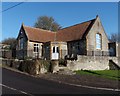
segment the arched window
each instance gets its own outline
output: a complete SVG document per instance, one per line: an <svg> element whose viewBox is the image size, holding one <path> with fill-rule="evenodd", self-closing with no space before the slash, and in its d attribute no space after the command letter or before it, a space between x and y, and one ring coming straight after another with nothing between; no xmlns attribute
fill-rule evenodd
<svg viewBox="0 0 120 96"><path fill-rule="evenodd" d="M96 49L103 49L101 48L102 46L102 41L101 34L97 33L96 36Z"/></svg>

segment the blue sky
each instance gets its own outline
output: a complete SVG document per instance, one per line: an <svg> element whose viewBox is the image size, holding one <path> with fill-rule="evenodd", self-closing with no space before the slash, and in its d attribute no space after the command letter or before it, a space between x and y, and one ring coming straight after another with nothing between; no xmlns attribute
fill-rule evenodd
<svg viewBox="0 0 120 96"><path fill-rule="evenodd" d="M70 4L70 2L64 3L66 2L57 3L49 2L45 3L39 2L26 2L22 4L2 13L2 40L9 37L17 37L19 30L23 21L24 25L30 26L34 26L34 24L39 16L41 16L45 15L54 17L54 18L63 28L69 26L86 21L92 19L93 19L97 16L95 15L99 15L107 35L109 35L112 33L117 33L118 31L118 9L117 2L103 2L99 3L91 2L74 2L76 3L71 2ZM2 10L4 10L14 5L20 3L18 2L13 2L6 3L8 2L3 2L2 5Z"/></svg>

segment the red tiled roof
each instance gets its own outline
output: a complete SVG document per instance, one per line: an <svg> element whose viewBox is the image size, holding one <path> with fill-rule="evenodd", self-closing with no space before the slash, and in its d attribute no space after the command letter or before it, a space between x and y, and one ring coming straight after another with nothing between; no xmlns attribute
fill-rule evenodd
<svg viewBox="0 0 120 96"><path fill-rule="evenodd" d="M37 28L27 27L28 26L23 26L24 29L29 40L33 41L42 42L54 41L54 38L53 37L55 36L55 32L52 32L50 31Z"/></svg>
<svg viewBox="0 0 120 96"><path fill-rule="evenodd" d="M88 28L88 26L89 28L95 19L79 24L69 27L62 29L57 32L57 41L70 41L82 39L83 35L84 35Z"/></svg>
<svg viewBox="0 0 120 96"><path fill-rule="evenodd" d="M70 41L82 39L86 32L87 34L88 30L89 29L90 29L92 25L95 20L94 18L93 20L92 20L78 24L76 24L76 25L65 28L62 29L57 32L57 33L46 30L41 29L37 28L28 27L23 25L23 27L29 40L33 41L42 42L55 41L53 40L60 41L64 41L62 42L69 41Z"/></svg>

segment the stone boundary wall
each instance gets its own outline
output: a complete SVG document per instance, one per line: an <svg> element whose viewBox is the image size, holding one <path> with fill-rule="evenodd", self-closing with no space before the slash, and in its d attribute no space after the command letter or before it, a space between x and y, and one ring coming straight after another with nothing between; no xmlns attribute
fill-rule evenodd
<svg viewBox="0 0 120 96"><path fill-rule="evenodd" d="M75 61L67 60L67 65L68 69L73 70L71 71L80 70L109 70L109 57L107 56L81 56L79 55L77 60Z"/></svg>
<svg viewBox="0 0 120 96"><path fill-rule="evenodd" d="M117 65L120 67L120 58L116 57L109 57L109 60L111 60Z"/></svg>
<svg viewBox="0 0 120 96"><path fill-rule="evenodd" d="M38 59L34 60L24 60L10 59L1 59L2 63L2 65L4 65L12 68L17 69L21 71L26 72L33 75L38 74L45 73L49 72L54 73L58 71L59 71L58 65L58 61L56 60L51 60L53 61L47 60L36 60Z"/></svg>

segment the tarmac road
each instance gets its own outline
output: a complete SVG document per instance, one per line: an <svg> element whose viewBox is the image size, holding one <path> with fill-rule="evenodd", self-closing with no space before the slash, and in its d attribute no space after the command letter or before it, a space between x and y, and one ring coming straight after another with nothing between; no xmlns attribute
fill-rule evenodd
<svg viewBox="0 0 120 96"><path fill-rule="evenodd" d="M13 71L9 70L5 68L2 68L2 84L0 84L1 87L2 85L2 92L3 96L5 94L26 94L32 96L38 95L41 94L116 94L117 96L118 92L114 91L100 90L96 89L86 88L74 86L69 85L55 82L53 81L46 80L41 78L38 78L23 74Z"/></svg>

